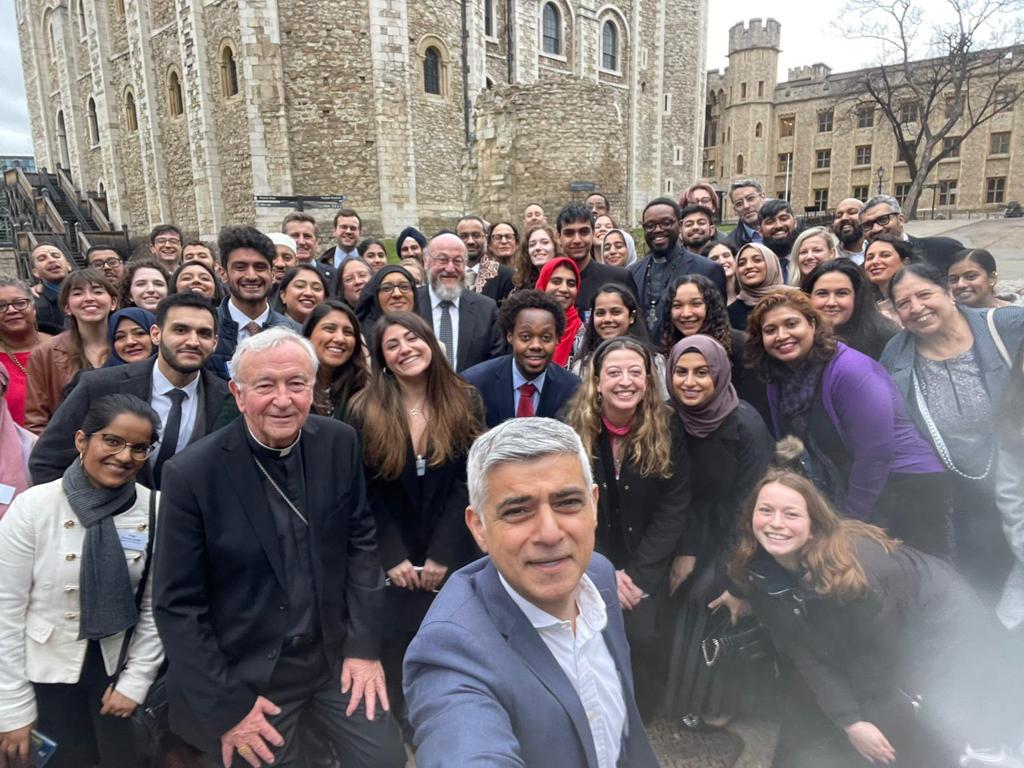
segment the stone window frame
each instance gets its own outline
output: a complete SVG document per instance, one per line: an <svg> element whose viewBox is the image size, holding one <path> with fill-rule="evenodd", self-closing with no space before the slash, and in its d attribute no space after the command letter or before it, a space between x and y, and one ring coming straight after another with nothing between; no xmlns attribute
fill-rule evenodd
<svg viewBox="0 0 1024 768"><path fill-rule="evenodd" d="M787 167L789 173L792 174L794 166L792 150L787 152L777 153L777 169L776 173L785 174L787 173Z"/></svg>
<svg viewBox="0 0 1024 768"><path fill-rule="evenodd" d="M745 166L744 157L742 153L738 153L736 157L735 170L736 175L742 175L745 171Z"/></svg>
<svg viewBox="0 0 1024 768"><path fill-rule="evenodd" d="M1006 187L1006 176L986 177L986 204L1001 204L1005 203Z"/></svg>
<svg viewBox="0 0 1024 768"><path fill-rule="evenodd" d="M941 207L949 207L956 206L959 193L959 179L940 179L938 183L938 205Z"/></svg>
<svg viewBox="0 0 1024 768"><path fill-rule="evenodd" d="M123 20L125 18L126 14L125 0L112 0L115 18Z"/></svg>
<svg viewBox="0 0 1024 768"><path fill-rule="evenodd" d="M823 188L816 188L812 189L813 203L817 211L828 211L828 206L829 190L827 186Z"/></svg>
<svg viewBox="0 0 1024 768"><path fill-rule="evenodd" d="M672 164L677 166L679 165L683 165L685 161L684 147L680 145L674 145L673 150L673 159Z"/></svg>
<svg viewBox="0 0 1024 768"><path fill-rule="evenodd" d="M238 69L238 60L236 47L231 39L225 39L220 43L218 58L218 65L220 81L220 94L223 99L228 100L240 98L241 92L241 82ZM233 83L229 70L233 71ZM230 57L230 67L229 69L228 57ZM235 90L231 92L232 84Z"/></svg>
<svg viewBox="0 0 1024 768"><path fill-rule="evenodd" d="M1009 154L1011 142L1011 131L992 131L989 136L989 155L1005 155Z"/></svg>
<svg viewBox="0 0 1024 768"><path fill-rule="evenodd" d="M486 40L494 42L499 42L497 35L497 20L495 4L495 0L483 0L484 30L484 36Z"/></svg>
<svg viewBox="0 0 1024 768"><path fill-rule="evenodd" d="M57 44L57 35L55 23L56 15L52 11L47 13L46 17L47 39L47 43L49 58L51 62L56 62L58 45Z"/></svg>
<svg viewBox="0 0 1024 768"><path fill-rule="evenodd" d="M948 136L943 138L943 150L949 150L949 152L943 160L958 160L960 157L960 152L963 139L964 138L958 135Z"/></svg>
<svg viewBox="0 0 1024 768"><path fill-rule="evenodd" d="M572 49L574 42L572 35L575 20L570 6L560 0L547 0L539 6L538 31L538 52L539 56L561 62L569 62L569 53ZM545 15L549 7L557 13L559 38L558 36L559 50L556 54L545 49Z"/></svg>
<svg viewBox="0 0 1024 768"><path fill-rule="evenodd" d="M755 126L754 134L755 138L763 138L763 126L762 122L758 121Z"/></svg>
<svg viewBox="0 0 1024 768"><path fill-rule="evenodd" d="M185 111L184 89L180 72L177 67L172 65L167 72L167 79L166 94L168 114L171 119L183 118Z"/></svg>
<svg viewBox="0 0 1024 768"><path fill-rule="evenodd" d="M869 185L853 185L851 192L851 197L858 200L866 201L870 196L870 189Z"/></svg>
<svg viewBox="0 0 1024 768"><path fill-rule="evenodd" d="M834 128L834 108L827 108L829 109L819 110L817 114L817 133L823 133L832 132Z"/></svg>
<svg viewBox="0 0 1024 768"><path fill-rule="evenodd" d="M434 100L448 100L452 94L451 81L452 65L450 52L448 47L440 37L432 34L422 36L417 46L418 79L420 94L427 98ZM428 91L426 85L425 68L427 61L427 57L429 49L436 49L438 56L438 82L440 94Z"/></svg>
<svg viewBox="0 0 1024 768"><path fill-rule="evenodd" d="M625 73L629 59L630 44L628 28L625 17L618 7L611 5L605 5L598 12L600 35L600 43L598 47L598 68L601 73L620 77ZM615 37L615 58L616 68L612 69L604 66L605 43L604 32L609 24L614 31Z"/></svg>
<svg viewBox="0 0 1024 768"><path fill-rule="evenodd" d="M868 129L873 128L875 124L874 117L875 110L873 105L860 105L855 111L858 129Z"/></svg>
<svg viewBox="0 0 1024 768"><path fill-rule="evenodd" d="M863 145L856 145L854 149L854 167L870 166L872 163L873 148L871 144L865 144Z"/></svg>
<svg viewBox="0 0 1024 768"><path fill-rule="evenodd" d="M815 170L827 170L831 168L831 158L832 152L831 148L820 148L815 150Z"/></svg>
<svg viewBox="0 0 1024 768"><path fill-rule="evenodd" d="M74 14L77 20L79 31L80 41L85 42L87 35L87 26L84 3L85 5L85 0L73 0L77 4L74 6Z"/></svg>
<svg viewBox="0 0 1024 768"><path fill-rule="evenodd" d="M796 119L796 114L779 115L779 134L780 138L795 137Z"/></svg>
<svg viewBox="0 0 1024 768"><path fill-rule="evenodd" d="M100 143L100 136L98 114L95 98L91 95L87 99L86 105L87 121L87 126L90 148L97 148Z"/></svg>
<svg viewBox="0 0 1024 768"><path fill-rule="evenodd" d="M123 99L124 101L124 110L126 129L129 133L134 133L138 131L138 114L137 105L132 88L130 86L125 88Z"/></svg>
<svg viewBox="0 0 1024 768"><path fill-rule="evenodd" d="M897 199L901 206L905 205L907 196L908 196L911 184L910 182L896 182L893 187L893 197Z"/></svg>

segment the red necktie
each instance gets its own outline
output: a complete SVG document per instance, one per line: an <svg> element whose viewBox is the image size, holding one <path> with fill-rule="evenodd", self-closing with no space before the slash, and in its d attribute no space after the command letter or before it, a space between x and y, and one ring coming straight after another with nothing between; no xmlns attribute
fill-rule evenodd
<svg viewBox="0 0 1024 768"><path fill-rule="evenodd" d="M516 417L531 417L535 416L535 412L533 402L533 397L537 390L536 386L528 382L519 387L520 394L516 413Z"/></svg>

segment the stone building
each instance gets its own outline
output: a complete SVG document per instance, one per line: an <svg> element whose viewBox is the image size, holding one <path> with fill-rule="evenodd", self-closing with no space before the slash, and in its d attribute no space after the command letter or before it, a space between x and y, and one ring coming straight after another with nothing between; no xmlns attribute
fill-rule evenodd
<svg viewBox="0 0 1024 768"><path fill-rule="evenodd" d="M912 183L906 164L899 159L892 129L880 110L865 99L851 99L848 94L862 72L835 73L823 62L790 69L784 82L776 82L782 26L771 18L735 24L729 31L729 64L725 71L712 70L707 73L707 98L701 174L727 189L730 179L743 176L760 180L769 196L789 199L797 211L814 208L825 212L847 196L864 200L880 191L903 201ZM997 115L966 137L953 155L942 160L928 178L917 209L920 216L929 215L934 201L935 214L949 216L1002 211L1008 201L1024 201L1024 99Z"/></svg>
<svg viewBox="0 0 1024 768"><path fill-rule="evenodd" d="M570 182L591 182L610 198L613 209L631 222L648 197L674 190L698 172L703 116L707 0L15 0L35 154L39 167L67 169L78 188L104 196L110 219L139 233L164 220L208 236L227 223L250 222L272 228L292 206L286 201L254 201L265 196L341 195L364 215L366 231L391 235L410 223L430 230L469 210L494 218L517 217L534 200L552 210L570 198Z"/></svg>

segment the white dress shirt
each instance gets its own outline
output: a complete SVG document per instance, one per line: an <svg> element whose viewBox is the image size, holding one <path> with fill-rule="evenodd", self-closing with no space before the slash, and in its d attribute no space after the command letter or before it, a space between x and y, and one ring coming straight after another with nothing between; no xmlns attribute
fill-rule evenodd
<svg viewBox="0 0 1024 768"><path fill-rule="evenodd" d="M449 309L452 328L452 348L449 356L455 366L458 359L459 318L461 295L451 300L452 305ZM428 291L431 303L433 327L435 332L435 336L440 340L441 317L442 311L441 305L442 299L434 292L433 288L428 286Z"/></svg>
<svg viewBox="0 0 1024 768"><path fill-rule="evenodd" d="M343 250L340 246L336 246L333 258L335 268L339 269L344 262L351 258L355 258L359 256L358 249L354 248L350 251Z"/></svg>
<svg viewBox="0 0 1024 768"><path fill-rule="evenodd" d="M575 633L571 621L563 621L537 607L519 594L499 573L502 585L536 630L575 689L588 719L597 757L599 768L614 768L617 764L627 723L626 706L621 678L602 633L607 623L606 607L598 590L589 577L584 573L575 593L575 600L578 611Z"/></svg>
<svg viewBox="0 0 1024 768"><path fill-rule="evenodd" d="M262 327L267 323L271 310L268 302L264 310L259 316L252 318L246 315L234 305L233 301L229 299L227 305L230 318L238 324L238 332L237 341L239 344L251 335L245 327L251 322L255 322Z"/></svg>
<svg viewBox="0 0 1024 768"><path fill-rule="evenodd" d="M192 381L182 389L187 393L182 403L182 416L175 453L182 451L187 445L195 427L198 410L198 389L201 375L197 373ZM162 425L166 426L172 405L172 401L167 393L176 388L161 371L157 362L153 368L150 398L150 404L159 416ZM159 442L149 460L154 466L159 452ZM161 436L166 439L166 434Z"/></svg>

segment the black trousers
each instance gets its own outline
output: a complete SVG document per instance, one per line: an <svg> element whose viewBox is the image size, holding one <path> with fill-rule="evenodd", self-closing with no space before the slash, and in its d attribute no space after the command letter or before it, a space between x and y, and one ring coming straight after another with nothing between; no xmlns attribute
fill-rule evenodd
<svg viewBox="0 0 1024 768"><path fill-rule="evenodd" d="M96 641L89 641L80 680L73 684L34 684L39 715L38 730L56 742L58 747L46 768L142 768L143 760L137 749L131 719L99 715L102 697L111 681L105 669L101 651Z"/></svg>

